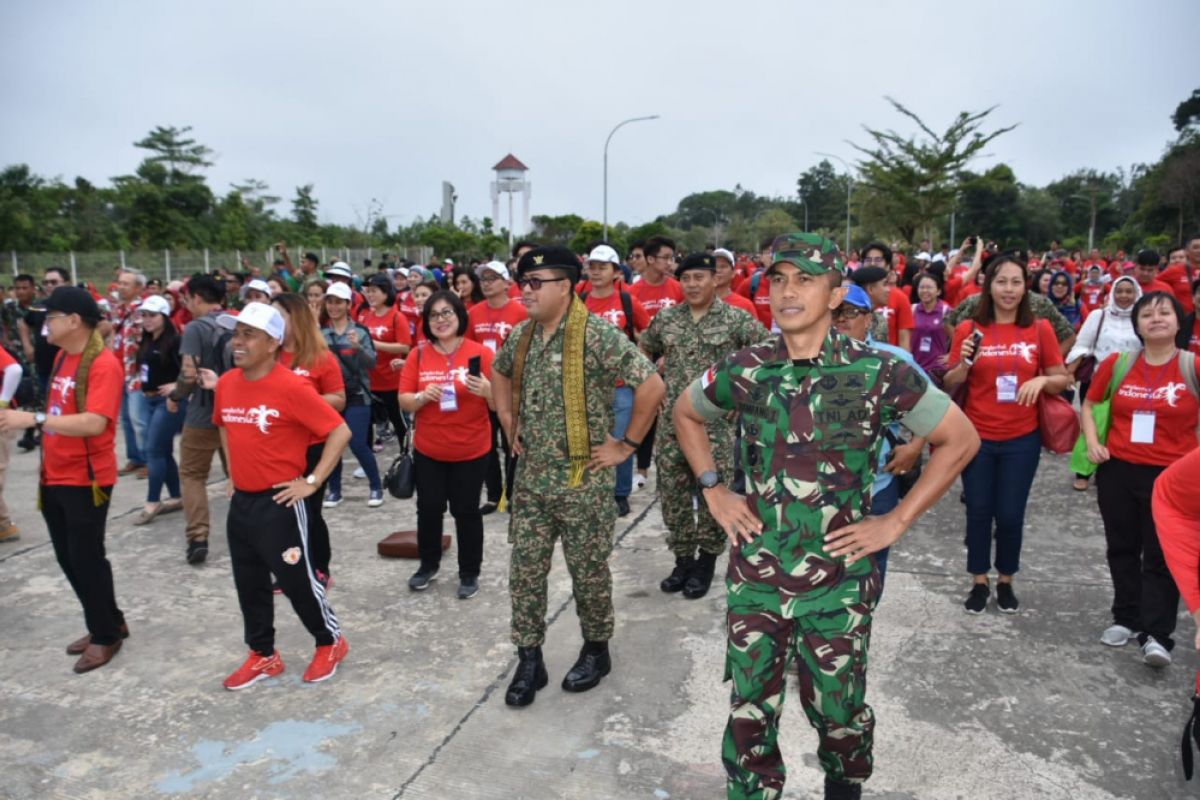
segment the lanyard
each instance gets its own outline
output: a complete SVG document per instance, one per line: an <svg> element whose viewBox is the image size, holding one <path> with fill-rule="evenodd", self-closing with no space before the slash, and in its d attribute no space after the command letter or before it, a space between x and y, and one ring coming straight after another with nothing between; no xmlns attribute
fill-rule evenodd
<svg viewBox="0 0 1200 800"><path fill-rule="evenodd" d="M1143 384L1148 390L1142 404L1142 409L1152 412L1154 392L1159 386L1168 369L1172 367L1178 354L1177 348L1165 363L1159 368L1152 381L1150 375L1150 366L1144 352L1140 356L1142 367L1141 371Z"/></svg>

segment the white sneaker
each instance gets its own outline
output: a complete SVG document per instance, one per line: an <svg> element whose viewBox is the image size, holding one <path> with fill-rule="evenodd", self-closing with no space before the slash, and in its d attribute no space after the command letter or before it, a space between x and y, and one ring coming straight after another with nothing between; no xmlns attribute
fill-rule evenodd
<svg viewBox="0 0 1200 800"><path fill-rule="evenodd" d="M635 473L633 480L633 490L641 490L647 483L647 477L639 473Z"/></svg>
<svg viewBox="0 0 1200 800"><path fill-rule="evenodd" d="M1122 625L1114 624L1105 630L1102 635L1100 641L1105 645L1115 647L1124 646L1134 634L1134 631Z"/></svg>
<svg viewBox="0 0 1200 800"><path fill-rule="evenodd" d="M367 505L372 508L378 507L383 504L383 494L381 490L371 491Z"/></svg>
<svg viewBox="0 0 1200 800"><path fill-rule="evenodd" d="M1142 647L1144 663L1151 667L1162 668L1170 665L1172 660L1171 656L1168 650L1151 636Z"/></svg>
<svg viewBox="0 0 1200 800"><path fill-rule="evenodd" d="M366 474L364 468L360 466L353 472L353 478L358 479L366 478Z"/></svg>

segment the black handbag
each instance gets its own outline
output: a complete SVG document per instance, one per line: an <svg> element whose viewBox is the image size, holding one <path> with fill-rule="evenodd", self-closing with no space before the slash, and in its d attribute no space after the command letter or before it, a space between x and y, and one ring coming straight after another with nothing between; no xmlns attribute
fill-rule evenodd
<svg viewBox="0 0 1200 800"><path fill-rule="evenodd" d="M397 499L409 499L413 497L415 490L415 467L411 453L410 436L406 436L401 445L401 451L389 467L385 476L385 484L389 493Z"/></svg>

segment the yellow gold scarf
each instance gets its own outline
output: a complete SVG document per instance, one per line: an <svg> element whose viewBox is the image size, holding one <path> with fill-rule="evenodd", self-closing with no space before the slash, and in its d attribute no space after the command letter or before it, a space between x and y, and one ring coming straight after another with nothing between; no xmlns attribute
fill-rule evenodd
<svg viewBox="0 0 1200 800"><path fill-rule="evenodd" d="M76 413L84 413L86 408L87 384L91 366L96 358L105 348L104 339L97 330L93 330L82 353L75 377L75 389ZM110 498L103 491L96 480L91 462L88 438L84 437L87 472L90 479L94 506L99 507ZM53 387L53 380L61 363L61 359L56 364L48 386ZM42 507L40 485L37 506L40 511Z"/></svg>
<svg viewBox="0 0 1200 800"><path fill-rule="evenodd" d="M590 442L587 418L584 373L585 334L589 313L584 303L574 296L563 323L565 327L562 348L562 383L570 467L568 488L580 487L590 455ZM512 382L513 406L520 416L524 367L536 325L526 327L518 344L514 361Z"/></svg>

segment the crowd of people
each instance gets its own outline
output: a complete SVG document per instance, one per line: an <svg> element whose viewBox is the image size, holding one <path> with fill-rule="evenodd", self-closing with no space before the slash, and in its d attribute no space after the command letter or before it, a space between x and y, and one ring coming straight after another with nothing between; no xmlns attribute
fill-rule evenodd
<svg viewBox="0 0 1200 800"><path fill-rule="evenodd" d="M1147 666L1170 665L1180 595L1200 623L1200 515L1194 490L1200 414L1196 359L1200 351L1200 234L1165 253L1019 252L970 235L957 249L872 242L843 256L833 242L808 233L775 236L750 255L712 246L687 255L663 235L632 244L624 255L603 241L584 252L520 241L508 260L419 265L387 258L359 270L306 253L296 265L283 242L271 267L197 275L165 285L132 269L117 269L104 294L52 267L41 278L18 274L1 318L0 543L20 537L1 495L11 437L24 452L41 448L39 502L57 558L84 611L87 633L67 647L81 673L109 664L129 635L103 542L110 496L119 475L146 479L146 498L134 525L154 525L181 511L187 564L204 565L212 526L206 485L216 454L228 475L229 508L225 527L248 655L223 685L235 691L285 671L274 641L274 592L285 595L316 644L304 680L331 678L350 650L330 601L333 549L324 513L348 513L342 453L350 449L371 510L386 505L378 454L412 453L419 562L407 586L424 592L439 575L447 510L457 538L458 598L468 600L481 591L484 515L509 514L509 587L517 665L504 699L510 706L528 706L550 680L542 657L551 555L561 539L584 642L561 686L573 693L593 689L611 670L613 526L653 466L673 567L659 588L691 600L706 596L728 541L726 678L734 685L723 751L730 797L778 797L786 774L776 741L788 669L798 664L804 712L817 730L827 798L857 797L872 768L873 715L864 698L870 621L882 594L889 547L961 477L969 614L1020 612L1016 587L1029 497L1048 430L1039 408L1054 395L1078 399L1081 431L1067 479L1078 492L1095 488L1113 584L1112 623L1098 639L1116 648L1136 639ZM124 465L116 455L116 427L123 430Z"/></svg>

